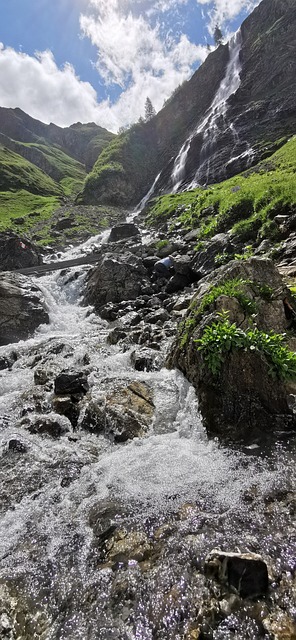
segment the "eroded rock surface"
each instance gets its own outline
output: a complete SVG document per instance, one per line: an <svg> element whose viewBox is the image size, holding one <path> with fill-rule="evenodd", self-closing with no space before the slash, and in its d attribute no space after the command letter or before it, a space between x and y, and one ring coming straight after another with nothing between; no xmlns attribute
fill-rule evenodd
<svg viewBox="0 0 296 640"><path fill-rule="evenodd" d="M245 332L252 329L267 332L275 332L284 336L288 328L292 331L287 344L294 352L293 326L293 315L288 319L285 301L290 305L289 294L276 268L270 260L254 258L247 261L234 261L201 281L196 294L193 299L168 359L168 367L178 366L195 387L199 400L199 405L209 432L238 438L253 437L255 433L271 432L280 429L295 428L294 407L295 383L279 379L268 358L259 347L243 348L235 348L229 341L229 349L223 352L220 370L214 371L199 348L200 343L195 342L201 339L207 326L212 325L215 332L215 324L227 320L229 326L234 325ZM222 288L228 283L240 283L241 295L227 295ZM218 331L216 342L212 347L218 358L222 348ZM218 289L216 298L207 304L207 295Z"/></svg>
<svg viewBox="0 0 296 640"><path fill-rule="evenodd" d="M28 278L19 274L6 273L2 272L0 275L0 345L4 345L24 339L28 338L40 324L49 323L49 318L45 305L41 290Z"/></svg>
<svg viewBox="0 0 296 640"><path fill-rule="evenodd" d="M24 236L21 237L10 231L0 233L0 271L7 271L29 267L37 266L43 263L39 248L35 245L27 238Z"/></svg>
<svg viewBox="0 0 296 640"><path fill-rule="evenodd" d="M151 288L147 272L140 258L130 253L124 253L120 255L108 254L103 256L101 261L98 266L93 269L89 278L84 299L85 304L93 304L97 311L103 306L109 302L117 303L126 300L134 300L146 291L151 293Z"/></svg>

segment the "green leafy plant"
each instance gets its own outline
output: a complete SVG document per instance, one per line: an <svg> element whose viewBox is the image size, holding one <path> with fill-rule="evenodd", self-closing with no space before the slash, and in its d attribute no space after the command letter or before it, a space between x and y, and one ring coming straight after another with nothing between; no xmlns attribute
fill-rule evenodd
<svg viewBox="0 0 296 640"><path fill-rule="evenodd" d="M256 350L265 356L269 364L269 374L273 377L283 380L296 379L296 353L291 351L284 343L285 339L285 334L278 334L272 331L268 333L261 331L256 327L244 331L228 320L225 316L221 319L206 327L201 338L194 341L198 344L198 349L202 354L204 362L215 376L218 374L227 355L232 351L239 349L251 350Z"/></svg>

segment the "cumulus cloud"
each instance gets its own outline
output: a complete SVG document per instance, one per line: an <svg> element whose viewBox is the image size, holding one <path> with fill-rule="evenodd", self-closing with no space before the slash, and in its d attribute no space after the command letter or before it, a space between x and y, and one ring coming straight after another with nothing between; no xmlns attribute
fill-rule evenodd
<svg viewBox="0 0 296 640"><path fill-rule="evenodd" d="M192 6L193 1L204 6L210 21L209 28L210 32L216 22L222 24L238 15L242 9L250 9L258 4L258 0L89 0L88 10L80 16L81 35L89 39L96 48L97 56L94 64L98 72L98 81L102 79L108 92L118 97L112 99L101 99L91 84L80 79L72 65L66 62L62 68L58 67L51 51L38 52L33 56L0 45L0 105L8 107L19 107L34 117L47 123L51 121L61 126L66 126L78 121L85 122L94 121L112 131L117 131L120 126L130 124L143 115L146 96L150 98L157 112L174 89L191 75L193 71L205 58L208 52L206 47L192 42L180 28L178 34L173 19L187 4Z"/></svg>
<svg viewBox="0 0 296 640"><path fill-rule="evenodd" d="M91 121L103 121L102 127L107 125L115 131L118 124L107 100L98 104L96 92L90 83L81 81L70 64L65 64L63 68L59 70L51 51L37 52L34 57L17 51L12 48L6 48L0 42L0 105L6 107L19 107L32 116L46 123L53 122L61 126L65 126L78 121L86 122Z"/></svg>
<svg viewBox="0 0 296 640"><path fill-rule="evenodd" d="M259 3L260 0L197 0L197 3L201 5L211 5L210 16L209 29L210 33L213 33L214 27L217 22L221 27L228 21L233 19L240 14L243 10L249 12L255 8Z"/></svg>
<svg viewBox="0 0 296 640"><path fill-rule="evenodd" d="M121 87L122 93L118 102L113 108L113 112L122 117L122 124L126 124L142 116L145 99L148 94L154 106L158 110L176 87L191 75L193 66L203 61L208 53L205 46L195 44L184 34L175 39L169 27L165 32L165 24L158 21L154 24L149 21L152 13L170 11L181 4L186 4L188 0L145 0L119 0L90 0L94 11L90 14L81 16L80 23L83 35L89 38L98 51L96 66L99 73L109 85L115 84Z"/></svg>

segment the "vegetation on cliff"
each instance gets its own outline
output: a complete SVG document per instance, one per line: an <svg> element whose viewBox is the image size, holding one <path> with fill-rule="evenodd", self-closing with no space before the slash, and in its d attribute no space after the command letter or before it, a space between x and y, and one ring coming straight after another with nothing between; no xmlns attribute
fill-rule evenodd
<svg viewBox="0 0 296 640"><path fill-rule="evenodd" d="M296 210L296 186L295 181L296 159L296 138L292 138L270 157L252 168L237 175L232 178L206 188L199 188L186 192L161 196L154 201L148 213L148 224L159 226L165 223L172 227L177 226L188 230L197 229L197 239L201 241L208 239L217 233L230 230L232 234L247 242L257 238L262 239L268 237L277 240L278 226L273 219L278 214L290 214Z"/></svg>

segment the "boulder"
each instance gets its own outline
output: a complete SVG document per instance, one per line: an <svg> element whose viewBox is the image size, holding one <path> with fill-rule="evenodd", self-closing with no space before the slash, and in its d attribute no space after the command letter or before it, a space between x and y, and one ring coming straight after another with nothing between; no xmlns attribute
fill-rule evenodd
<svg viewBox="0 0 296 640"><path fill-rule="evenodd" d="M159 354L155 350L151 349L144 348L142 349L134 350L131 354L130 358L132 364L137 371L155 371L160 370L162 364L162 359Z"/></svg>
<svg viewBox="0 0 296 640"><path fill-rule="evenodd" d="M267 595L268 587L268 573L267 566L260 555L252 553L237 553L225 552L218 550L214 550L205 558L205 573L208 577L217 579L220 583L225 584L236 593L243 598L250 598Z"/></svg>
<svg viewBox="0 0 296 640"><path fill-rule="evenodd" d="M133 300L139 297L144 293L151 293L150 285L147 272L140 258L130 253L114 255L107 252L102 258L99 264L90 273L84 298L84 303L93 305L97 311L110 302L117 303L126 300Z"/></svg>
<svg viewBox="0 0 296 640"><path fill-rule="evenodd" d="M212 272L216 266L215 260L216 256L225 253L229 254L234 253L234 248L228 234L224 233L221 233L214 236L211 240L207 242L202 250L198 252L196 259L192 262L192 270L195 275L196 279L201 278Z"/></svg>
<svg viewBox="0 0 296 640"><path fill-rule="evenodd" d="M54 390L56 395L66 396L71 395L83 395L88 392L89 387L86 375L82 372L63 372L56 377L54 384Z"/></svg>
<svg viewBox="0 0 296 640"><path fill-rule="evenodd" d="M111 435L115 442L120 443L143 435L147 430L152 420L154 408L151 391L149 387L144 383L134 381L124 388L119 388L103 397L98 401L92 401L86 408L80 426L92 431L99 432L104 430L107 434Z"/></svg>
<svg viewBox="0 0 296 640"><path fill-rule="evenodd" d="M35 245L25 236L20 236L10 231L0 233L0 270L7 271L29 267L33 267L42 264L42 259L39 248Z"/></svg>
<svg viewBox="0 0 296 640"><path fill-rule="evenodd" d="M46 310L42 292L30 279L20 274L6 273L2 272L0 275L0 345L3 345L27 339L35 330L40 324L49 323L49 317Z"/></svg>
<svg viewBox="0 0 296 640"><path fill-rule="evenodd" d="M295 426L294 404L291 400L295 395L296 382L292 381L287 382L279 378L271 367L271 361L263 350L252 345L248 348L235 347L230 341L227 349L223 350L218 334L212 349L218 363L216 369L210 366L205 352L200 350L196 341L202 338L207 327L211 325L220 327L223 321L245 333L249 331L274 332L284 335L291 322L287 317L284 300L289 300L289 294L274 264L269 260L252 258L246 261L233 261L202 280L180 327L167 362L167 366L179 368L194 386L197 392L201 412L207 429L210 434L237 439L250 439L266 433ZM223 294L223 286L232 281L241 283L239 296ZM218 289L217 297L207 304L207 294L214 291ZM294 343L290 337L290 349L294 352Z"/></svg>
<svg viewBox="0 0 296 640"><path fill-rule="evenodd" d="M29 432L33 434L44 435L49 436L53 438L58 438L62 436L71 431L71 425L69 420L63 416L60 416L54 413L50 413L46 415L31 415L21 420L20 425L28 429Z"/></svg>
<svg viewBox="0 0 296 640"><path fill-rule="evenodd" d="M117 242L124 239L129 238L140 235L140 230L135 224L131 223L122 223L112 228L107 242Z"/></svg>

